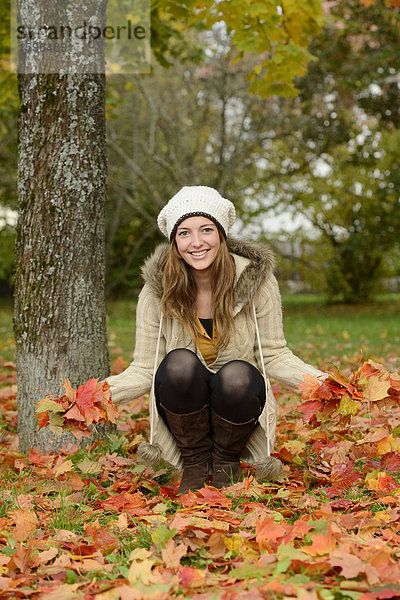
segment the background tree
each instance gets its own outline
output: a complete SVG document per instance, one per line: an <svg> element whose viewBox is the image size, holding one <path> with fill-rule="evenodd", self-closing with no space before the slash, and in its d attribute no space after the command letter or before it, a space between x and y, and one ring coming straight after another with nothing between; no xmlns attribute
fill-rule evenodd
<svg viewBox="0 0 400 600"><path fill-rule="evenodd" d="M325 245L325 285L330 296L348 301L366 301L377 288L388 253L397 250L400 209L397 192L398 180L400 99L398 94L400 46L399 11L383 1L361 4L343 0L331 4L327 22L320 36L314 40L311 50L318 59L312 63L306 75L297 83L300 91L298 99L279 99L280 108L276 113L276 125L271 133L270 149L265 148L266 168L259 175L260 186L264 180L263 193L253 197L254 210L247 213L250 217L265 211L291 211L293 217L302 214L313 227L309 242ZM285 123L287 135L275 134L275 130L282 131ZM314 242L319 231L321 236Z"/></svg>

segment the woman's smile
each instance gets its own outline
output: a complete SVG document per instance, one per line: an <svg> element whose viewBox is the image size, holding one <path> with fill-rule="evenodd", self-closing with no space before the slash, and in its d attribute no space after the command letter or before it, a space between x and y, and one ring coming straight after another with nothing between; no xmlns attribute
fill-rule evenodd
<svg viewBox="0 0 400 600"><path fill-rule="evenodd" d="M199 259L200 259L206 256L206 255L209 250L207 249L203 249L205 250L197 251L193 251L189 252L194 258Z"/></svg>

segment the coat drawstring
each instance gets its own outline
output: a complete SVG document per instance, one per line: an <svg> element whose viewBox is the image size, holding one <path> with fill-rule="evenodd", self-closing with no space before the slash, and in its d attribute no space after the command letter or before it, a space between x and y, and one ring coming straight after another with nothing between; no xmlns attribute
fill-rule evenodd
<svg viewBox="0 0 400 600"><path fill-rule="evenodd" d="M152 384L151 388L152 392L150 395L149 409L150 417L150 444L152 444L154 436L156 412L155 403L155 378L157 367L158 358L160 342L163 317L163 313L161 311L160 316L160 321L156 348L155 357L152 380Z"/></svg>
<svg viewBox="0 0 400 600"><path fill-rule="evenodd" d="M269 412L268 391L268 380L266 374L263 357L262 348L259 331L257 320L256 311L254 302L252 303L253 309L254 318L256 329L256 333L260 356L260 360L262 367L263 375L265 383L266 391L266 407L267 413L266 426L267 432L266 430L267 436L267 451L269 457L271 453L270 442L270 429L269 416L270 416Z"/></svg>

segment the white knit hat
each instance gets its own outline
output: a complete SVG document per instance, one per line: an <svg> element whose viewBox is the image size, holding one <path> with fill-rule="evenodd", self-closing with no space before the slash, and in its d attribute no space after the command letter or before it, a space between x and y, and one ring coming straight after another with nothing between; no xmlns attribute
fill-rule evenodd
<svg viewBox="0 0 400 600"><path fill-rule="evenodd" d="M173 196L159 214L157 221L159 227L162 233L169 239L174 235L177 227L182 221L191 216L203 216L208 218L214 222L223 232L225 237L232 226L235 220L236 215L234 206L232 202L222 197L219 192L212 188L207 186L185 186L178 193Z"/></svg>

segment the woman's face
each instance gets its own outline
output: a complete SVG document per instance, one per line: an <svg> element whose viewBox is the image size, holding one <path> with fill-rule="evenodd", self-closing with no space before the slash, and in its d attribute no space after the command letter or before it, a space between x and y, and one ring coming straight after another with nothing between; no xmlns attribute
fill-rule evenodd
<svg viewBox="0 0 400 600"><path fill-rule="evenodd" d="M214 261L218 253L220 246L220 237L217 227L210 219L200 216L194 216L186 219L179 224L175 236L176 243L179 254L189 266L198 271L202 271L208 269Z"/></svg>

